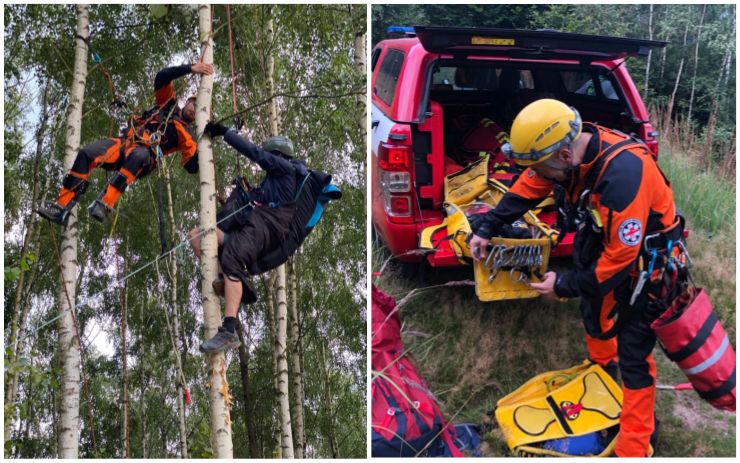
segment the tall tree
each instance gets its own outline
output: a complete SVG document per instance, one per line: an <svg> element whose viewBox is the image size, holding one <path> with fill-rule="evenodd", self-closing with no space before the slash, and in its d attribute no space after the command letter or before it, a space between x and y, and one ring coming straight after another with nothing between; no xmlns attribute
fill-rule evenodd
<svg viewBox="0 0 740 463"><path fill-rule="evenodd" d="M684 53L687 41L690 22L687 17L685 20L685 25L683 37L683 47L682 54L675 81L673 90L668 101L666 112L666 119L664 122L664 127L669 127L674 105L680 82L685 60Z"/></svg>
<svg viewBox="0 0 740 463"><path fill-rule="evenodd" d="M702 11L696 35L694 54L694 65L691 83L691 89L687 114L687 118L690 123L691 120L696 86L699 55L699 50L702 34L702 30L707 9L707 5L705 3L702 7Z"/></svg>
<svg viewBox="0 0 740 463"><path fill-rule="evenodd" d="M652 55L652 47L648 51L645 74L644 90L643 95L643 99L646 100L649 98L649 84L650 70ZM653 28L654 8L654 4L649 4L648 28L649 40L653 40L653 35L654 31Z"/></svg>
<svg viewBox="0 0 740 463"><path fill-rule="evenodd" d="M212 144L209 137L200 137L198 144L200 185L200 229L205 232L202 237L201 284L205 328L204 333L205 339L209 339L215 335L221 320L221 313L219 300L210 283L216 279L218 270L217 264L216 211L215 171L214 166ZM208 376L212 447L216 458L233 458L233 450L230 412L231 398L226 373L226 365L224 352L208 355ZM196 104L196 119L197 133L202 133L210 117L213 86L213 76L202 75L198 89ZM210 5L203 4L199 7L199 30L201 45L201 59L203 63L213 64L213 40Z"/></svg>
<svg viewBox="0 0 740 463"><path fill-rule="evenodd" d="M10 327L10 334L7 341L10 351L10 355L6 354L5 397L5 405L13 410L6 414L4 426L4 436L6 442L10 440L10 426L15 416L15 407L19 372L16 364L19 357L20 343L19 333L24 331L30 303L25 297L33 282L34 273L25 271L22 264L20 274L17 281ZM36 149L33 172L31 179L31 211L35 210L40 198L47 188L41 191L39 187L40 179L39 175L42 155L44 151L44 139L47 133L49 116L49 84L47 81L43 90L39 125L35 135ZM35 256L35 252L38 245L38 237L36 233L37 216L33 214L28 218L20 252L21 262L27 262L29 254ZM6 449L5 456L9 456Z"/></svg>
<svg viewBox="0 0 740 463"><path fill-rule="evenodd" d="M288 262L289 269L290 295L289 300L290 304L291 346L292 362L291 367L292 385L291 390L293 398L293 410L292 414L295 457L300 459L304 458L305 435L304 414L303 363L302 359L303 347L300 329L301 321L299 317L296 266L296 259L294 255Z"/></svg>
<svg viewBox="0 0 740 463"><path fill-rule="evenodd" d="M294 450L291 423L289 396L289 377L287 357L287 311L286 271L284 263L276 269L276 322L277 334L275 338L275 347L278 364L278 397L281 434L281 452L283 458L294 458ZM277 106L277 99L273 97L270 101L268 119L271 136L276 136L280 134L279 121ZM273 49L267 48L267 63L266 72L268 92L270 96L275 96ZM266 43L269 47L275 40L274 25L272 11L272 6L267 9Z"/></svg>
<svg viewBox="0 0 740 463"><path fill-rule="evenodd" d="M58 438L58 457L63 458L77 458L79 450L79 428L81 349L75 312L76 298L78 230L76 211L73 209L62 234L60 254L61 284L58 294L58 305L63 313L57 324L58 343L62 366L62 375L61 379L62 391L60 410L60 428ZM89 5L81 4L76 7L77 18L73 80L70 95L66 131L64 170L71 169L80 146L82 111L87 75L87 39L90 35L89 26Z"/></svg>

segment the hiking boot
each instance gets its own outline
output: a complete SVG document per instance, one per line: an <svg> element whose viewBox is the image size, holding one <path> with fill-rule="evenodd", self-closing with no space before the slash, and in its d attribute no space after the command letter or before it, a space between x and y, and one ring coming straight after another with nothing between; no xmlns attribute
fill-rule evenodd
<svg viewBox="0 0 740 463"><path fill-rule="evenodd" d="M241 344L236 333L231 333L222 326L218 328L217 334L210 339L201 344L199 350L205 353L216 353L240 346Z"/></svg>
<svg viewBox="0 0 740 463"><path fill-rule="evenodd" d="M109 207L101 200L95 200L88 208L90 216L99 222L103 223L107 217L114 210Z"/></svg>
<svg viewBox="0 0 740 463"><path fill-rule="evenodd" d="M54 202L48 201L43 205L36 209L37 214L51 222L64 226L66 226L69 216L69 212L75 204L71 203L66 209Z"/></svg>
<svg viewBox="0 0 740 463"><path fill-rule="evenodd" d="M219 296L224 297L225 295L225 287L224 278L222 274L219 274L218 278L212 282L212 287L215 293Z"/></svg>

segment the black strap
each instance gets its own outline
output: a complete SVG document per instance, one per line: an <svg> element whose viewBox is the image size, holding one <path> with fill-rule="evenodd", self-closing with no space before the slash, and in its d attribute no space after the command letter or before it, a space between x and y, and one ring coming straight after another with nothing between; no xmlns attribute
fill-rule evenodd
<svg viewBox="0 0 740 463"><path fill-rule="evenodd" d="M674 362L679 362L684 360L699 350L703 346L718 322L718 320L714 312L711 312L696 335L689 343L679 350L675 352L666 352L666 355Z"/></svg>
<svg viewBox="0 0 740 463"><path fill-rule="evenodd" d="M721 385L718 387L708 391L703 391L697 390L698 395L702 398L706 400L711 400L719 398L731 392L736 386L736 369L733 369L733 371L729 378Z"/></svg>
<svg viewBox="0 0 740 463"><path fill-rule="evenodd" d="M557 405L552 397L553 396L547 396L546 399L547 402L553 411L555 415L566 434L571 435L574 433L567 422L567 419L563 415L561 409Z"/></svg>
<svg viewBox="0 0 740 463"><path fill-rule="evenodd" d="M629 138L609 146L603 150L600 156L586 174L584 178L584 182L586 189L592 190L595 185L594 184L602 170L607 160L611 155L611 154L616 152L625 146L637 143L637 141L631 138Z"/></svg>

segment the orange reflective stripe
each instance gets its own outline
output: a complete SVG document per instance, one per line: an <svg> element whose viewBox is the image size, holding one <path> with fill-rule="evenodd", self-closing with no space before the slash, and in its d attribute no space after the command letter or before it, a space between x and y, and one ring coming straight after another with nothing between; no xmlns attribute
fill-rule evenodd
<svg viewBox="0 0 740 463"><path fill-rule="evenodd" d="M118 171L121 173L125 176L127 180L127 184L130 185L136 180L136 175L132 173L128 170L124 168L122 168Z"/></svg>
<svg viewBox="0 0 740 463"><path fill-rule="evenodd" d="M83 180L87 180L88 179L90 174L88 172L87 174L75 172L70 170L69 173L71 175L75 177L79 178Z"/></svg>

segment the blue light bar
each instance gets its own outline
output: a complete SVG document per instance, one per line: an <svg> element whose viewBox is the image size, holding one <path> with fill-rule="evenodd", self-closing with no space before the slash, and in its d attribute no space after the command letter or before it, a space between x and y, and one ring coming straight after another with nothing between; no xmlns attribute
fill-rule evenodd
<svg viewBox="0 0 740 463"><path fill-rule="evenodd" d="M396 34L405 35L411 37L416 36L414 27L408 26L387 26L387 34Z"/></svg>

